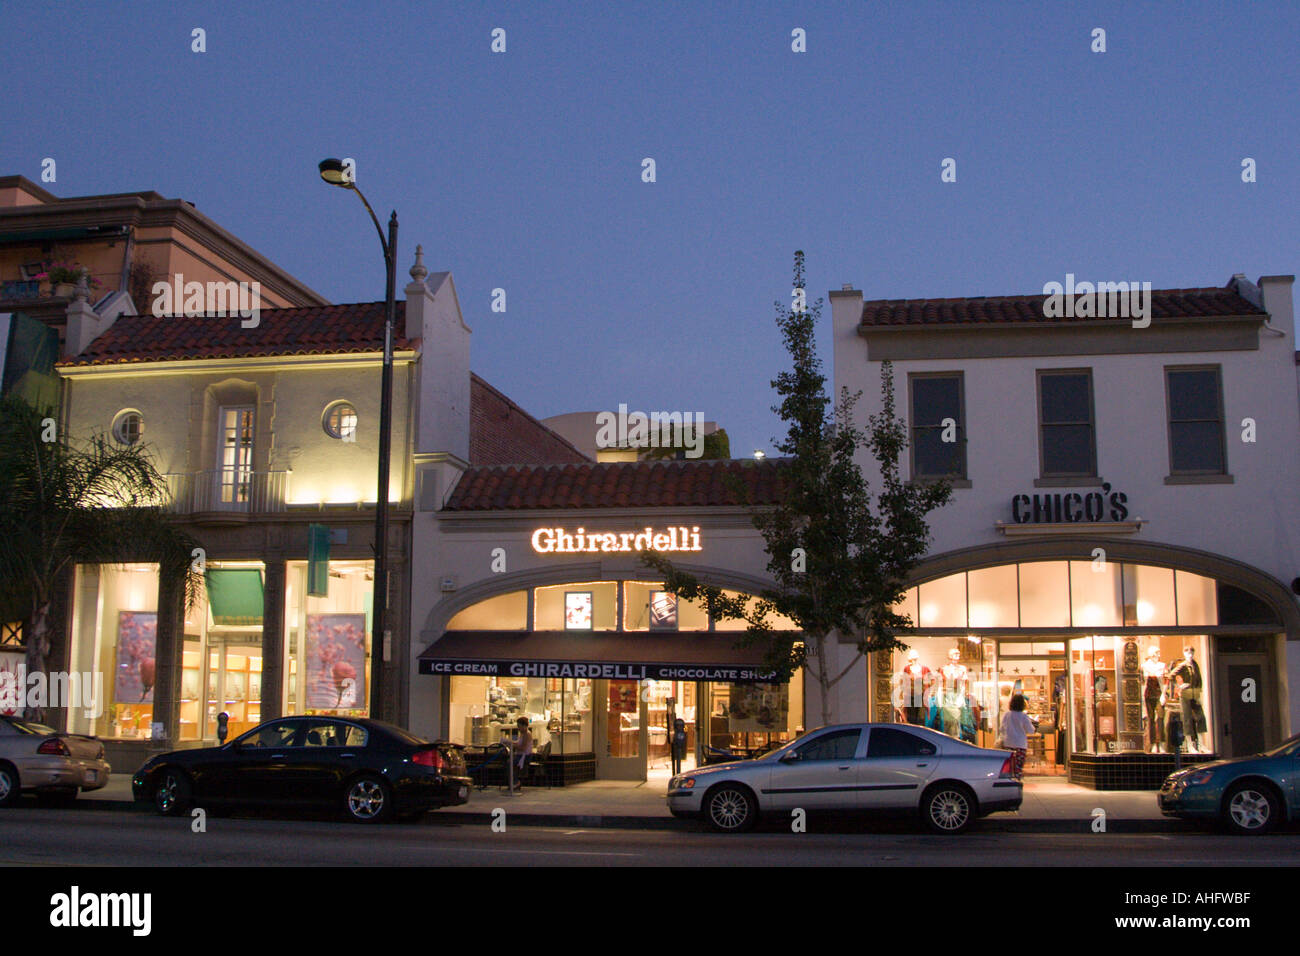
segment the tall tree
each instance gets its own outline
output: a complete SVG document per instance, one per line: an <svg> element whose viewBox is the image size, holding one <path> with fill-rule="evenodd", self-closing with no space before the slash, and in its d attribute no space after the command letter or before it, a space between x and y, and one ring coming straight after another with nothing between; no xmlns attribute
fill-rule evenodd
<svg viewBox="0 0 1300 956"><path fill-rule="evenodd" d="M77 563L120 564L129 561L158 563L160 576L183 582L188 605L193 606L203 581L192 555L198 543L172 521L163 509L167 485L142 445L121 445L100 434L75 443L58 434L53 410L35 408L17 395L0 397L0 594L9 606L21 606L31 631L25 634L27 674L45 672L51 648L49 622L56 589L65 572ZM42 720L41 708L24 708L28 719Z"/></svg>
<svg viewBox="0 0 1300 956"><path fill-rule="evenodd" d="M774 445L781 453L781 500L774 506L749 505L754 526L763 536L768 557L767 570L777 584L753 599L731 596L679 569L661 555L646 551L642 560L664 574L665 589L686 599L701 601L715 617L747 621L742 644L763 647L766 665L784 682L805 665L820 688L822 722L830 722L830 692L864 654L904 646L895 635L912 622L892 608L903 598L907 576L927 551L930 536L927 515L950 500L950 482L914 483L901 479L899 461L908 444L907 425L896 416L892 365L882 362L882 407L863 430L854 421L854 409L861 396L844 388L832 409L814 340L823 300L806 307L803 252L796 252L792 306L777 305L777 323L793 365L771 382L781 401L773 409L788 426L787 435ZM879 468L880 486L875 496L855 457L860 449L869 449ZM857 651L847 663L837 661L828 651L841 636L849 638ZM799 627L797 631L773 629L771 615L786 615Z"/></svg>

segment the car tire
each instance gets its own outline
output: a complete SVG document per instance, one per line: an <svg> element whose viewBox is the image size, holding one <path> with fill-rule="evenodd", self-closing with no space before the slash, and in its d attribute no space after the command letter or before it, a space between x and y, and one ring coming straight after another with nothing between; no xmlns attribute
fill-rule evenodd
<svg viewBox="0 0 1300 956"><path fill-rule="evenodd" d="M21 796L21 787L19 775L15 767L11 764L0 762L0 807L9 807L17 804Z"/></svg>
<svg viewBox="0 0 1300 956"><path fill-rule="evenodd" d="M192 785L187 775L179 770L167 768L159 773L153 794L153 803L156 811L163 816L176 816L188 809L192 796Z"/></svg>
<svg viewBox="0 0 1300 956"><path fill-rule="evenodd" d="M352 779L346 786L343 803L344 812L350 821L364 823L378 823L391 817L393 813L393 799L391 787L382 778L372 774L367 774Z"/></svg>
<svg viewBox="0 0 1300 956"><path fill-rule="evenodd" d="M942 783L932 787L923 794L920 807L922 821L930 832L948 835L955 835L966 831L977 816L978 808L973 792L963 785L955 783Z"/></svg>
<svg viewBox="0 0 1300 956"><path fill-rule="evenodd" d="M1257 835L1270 832L1278 825L1282 812L1281 802L1273 791L1265 785L1250 781L1243 781L1230 787L1223 798L1222 819L1228 830L1236 835Z"/></svg>
<svg viewBox="0 0 1300 956"><path fill-rule="evenodd" d="M744 832L751 829L757 824L759 814L757 804L750 790L742 785L731 783L724 783L714 787L706 793L702 804L704 816L710 827L717 832L732 833Z"/></svg>

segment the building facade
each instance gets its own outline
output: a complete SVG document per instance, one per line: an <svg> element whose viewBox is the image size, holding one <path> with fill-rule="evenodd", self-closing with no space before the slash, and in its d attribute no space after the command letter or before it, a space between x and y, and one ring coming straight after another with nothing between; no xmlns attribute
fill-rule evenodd
<svg viewBox="0 0 1300 956"><path fill-rule="evenodd" d="M864 392L863 415L880 410L883 363L891 363L898 411L912 430L907 472L914 481L949 476L955 484L951 503L931 515L932 550L913 577L904 608L917 626L904 639L910 651L876 654L860 674L873 718L925 722L991 744L1011 693L1022 692L1039 724L1029 770L1066 774L1075 782L1107 788L1156 786L1172 764L1173 738L1182 733L1184 753L1238 755L1278 742L1300 722L1300 703L1288 690L1300 677L1300 620L1293 585L1299 573L1300 408L1295 400L1292 276L1265 276L1256 285L1237 275L1226 287L1154 291L1148 324L1128 318L1048 318L1043 295L969 299L867 301L851 287L832 292L835 386Z"/></svg>

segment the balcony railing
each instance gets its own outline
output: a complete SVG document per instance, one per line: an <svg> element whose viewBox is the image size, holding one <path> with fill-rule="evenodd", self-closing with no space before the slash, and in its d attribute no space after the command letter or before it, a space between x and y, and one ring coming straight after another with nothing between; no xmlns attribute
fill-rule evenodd
<svg viewBox="0 0 1300 956"><path fill-rule="evenodd" d="M228 512L238 514L276 513L285 511L288 471L246 471L238 469L218 469L198 472L166 474L170 495L169 510L183 514Z"/></svg>
<svg viewBox="0 0 1300 956"><path fill-rule="evenodd" d="M40 297L41 280L7 280L0 283L0 299L7 300L16 300L35 299Z"/></svg>

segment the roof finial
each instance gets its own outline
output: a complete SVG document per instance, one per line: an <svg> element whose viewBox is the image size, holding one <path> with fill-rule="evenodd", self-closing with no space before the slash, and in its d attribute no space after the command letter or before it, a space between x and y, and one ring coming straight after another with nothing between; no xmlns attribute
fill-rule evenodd
<svg viewBox="0 0 1300 956"><path fill-rule="evenodd" d="M417 245L415 262L409 271L409 273L413 280L417 282L423 282L429 272L423 263L422 245Z"/></svg>

